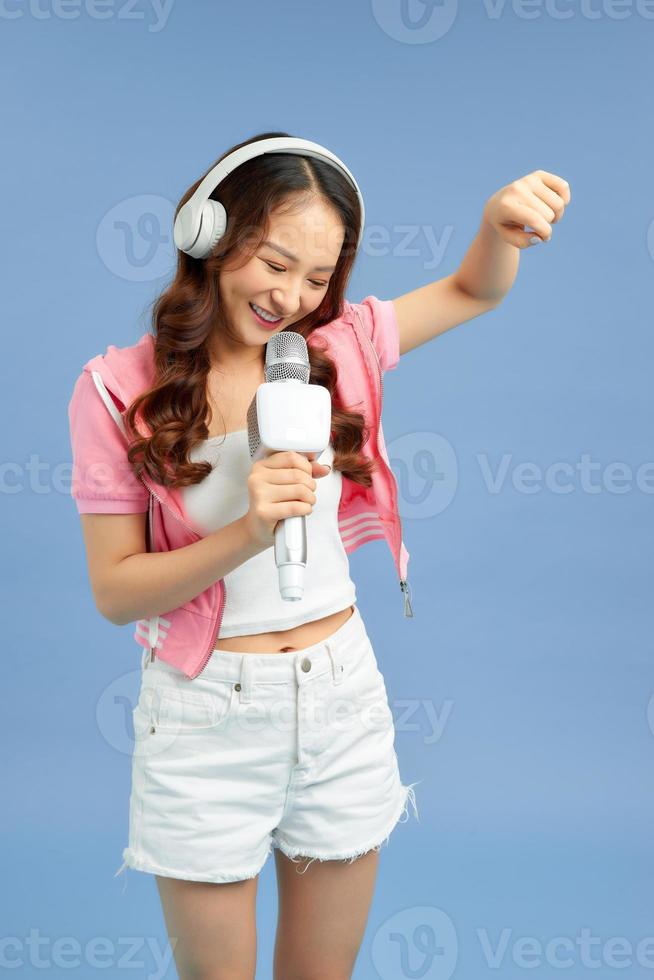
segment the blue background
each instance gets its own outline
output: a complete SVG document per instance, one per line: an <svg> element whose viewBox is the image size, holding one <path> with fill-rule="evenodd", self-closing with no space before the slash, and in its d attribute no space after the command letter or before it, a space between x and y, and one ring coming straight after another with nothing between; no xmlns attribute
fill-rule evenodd
<svg viewBox="0 0 654 980"><path fill-rule="evenodd" d="M22 976L40 976L26 942L32 928L51 941L40 950L52 976L70 975L54 954L55 939L105 937L114 950L103 976L122 976L127 935L165 947L166 935L153 877L135 871L114 879L126 841L130 751L128 709L137 689L139 657L131 625L119 629L101 617L92 600L79 519L69 492L70 462L67 403L82 364L109 344L130 345L148 328L148 308L171 272L170 214L182 193L225 148L261 130L282 129L326 145L345 160L363 188L368 229L386 229L387 247L362 246L347 298L392 298L455 271L476 232L487 197L512 180L540 167L568 179L573 198L551 241L521 253L516 284L499 308L408 353L385 379L384 427L400 488L415 619L407 619L387 544L373 541L351 556L359 604L388 684L403 781L415 782L420 817L399 825L382 851L379 879L354 977L367 978L524 976L530 962L538 977L561 977L546 943L562 935L572 941L572 976L602 976L651 977L652 944L637 957L637 945L652 934L652 570L652 256L652 15L645 3L435 4L389 2L175 3L160 15L144 1L107 4L103 20L89 7L6 0L0 16L5 52L0 68L6 148L2 156L5 379L3 394L5 660L9 676L2 711L5 761L2 935L14 938ZM261 875L258 897L259 977L270 977L276 910L273 857ZM570 464L569 492L560 492L543 474L558 462ZM420 952L421 925L432 927L446 952L433 956ZM498 972L484 954L483 930L493 945L509 940ZM155 957L139 945L132 975L154 975ZM591 970L577 942L585 928L598 938ZM513 944L527 936L544 950L520 961ZM513 474L525 462L538 469L529 493ZM595 465L590 487L576 470L586 454ZM617 937L632 947L613 959L604 944ZM506 474L494 491L489 479L505 458ZM424 227L444 246L435 262ZM97 975L82 952L78 976Z"/></svg>

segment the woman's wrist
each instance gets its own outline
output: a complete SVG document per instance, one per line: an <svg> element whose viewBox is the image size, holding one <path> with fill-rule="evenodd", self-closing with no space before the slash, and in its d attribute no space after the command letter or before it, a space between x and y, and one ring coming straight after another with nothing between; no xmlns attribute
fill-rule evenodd
<svg viewBox="0 0 654 980"><path fill-rule="evenodd" d="M239 550L242 556L240 564L259 553L267 547L257 540L253 534L246 513L242 517L232 522L237 542L236 546Z"/></svg>

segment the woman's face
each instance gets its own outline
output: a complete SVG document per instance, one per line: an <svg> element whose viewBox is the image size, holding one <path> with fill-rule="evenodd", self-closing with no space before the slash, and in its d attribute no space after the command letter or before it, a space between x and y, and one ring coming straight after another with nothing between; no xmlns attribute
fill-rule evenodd
<svg viewBox="0 0 654 980"><path fill-rule="evenodd" d="M247 263L236 269L222 268L220 275L220 294L232 326L246 346L264 346L272 335L304 318L319 306L325 295L344 240L344 228L338 217L320 201L315 201L295 213L272 213L264 241ZM264 326L253 310L252 304L279 319Z"/></svg>

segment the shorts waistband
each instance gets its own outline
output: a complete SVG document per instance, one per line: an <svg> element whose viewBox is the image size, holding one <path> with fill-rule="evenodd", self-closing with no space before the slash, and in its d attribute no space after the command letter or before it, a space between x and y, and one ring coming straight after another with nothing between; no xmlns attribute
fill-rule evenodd
<svg viewBox="0 0 654 980"><path fill-rule="evenodd" d="M184 677L192 689L198 689L206 682L227 681L240 684L243 689L254 683L288 683L296 680L300 685L328 671L332 672L334 683L340 683L348 663L356 661L369 640L359 608L355 605L352 615L335 631L323 640L298 650L265 654L247 653L222 649L214 649L206 665L197 678L189 679L175 668L158 658L151 662L148 656L143 658L144 672L151 678L161 672L180 678Z"/></svg>

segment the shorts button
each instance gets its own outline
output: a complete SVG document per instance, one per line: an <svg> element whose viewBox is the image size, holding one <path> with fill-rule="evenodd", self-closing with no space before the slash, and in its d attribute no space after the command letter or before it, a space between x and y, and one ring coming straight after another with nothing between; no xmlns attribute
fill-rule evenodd
<svg viewBox="0 0 654 980"><path fill-rule="evenodd" d="M236 691L241 691L241 685L240 683L236 683L234 686Z"/></svg>
<svg viewBox="0 0 654 980"><path fill-rule="evenodd" d="M310 671L311 667L311 661L310 659L305 657L302 661L301 663L301 667L304 672L306 672Z"/></svg>

